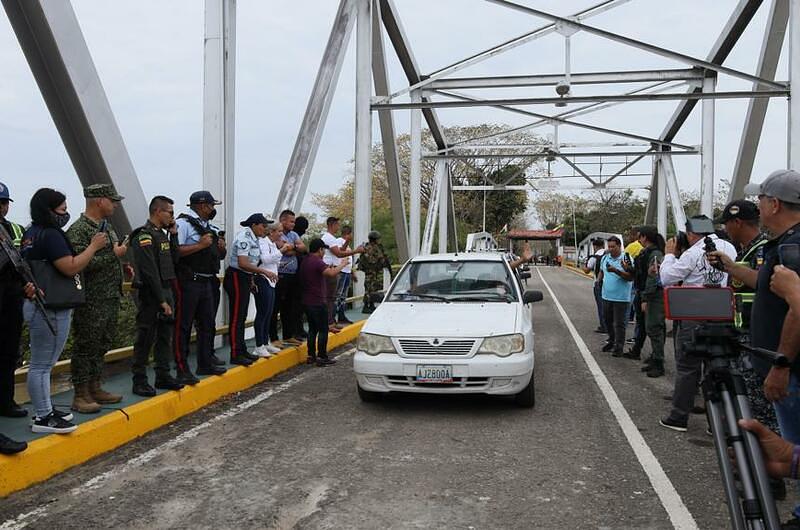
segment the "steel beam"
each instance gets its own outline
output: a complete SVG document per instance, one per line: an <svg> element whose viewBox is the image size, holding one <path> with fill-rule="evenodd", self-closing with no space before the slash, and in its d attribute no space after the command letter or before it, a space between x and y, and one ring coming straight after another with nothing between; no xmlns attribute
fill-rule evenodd
<svg viewBox="0 0 800 530"><path fill-rule="evenodd" d="M535 153L505 153L501 154L493 153L472 153L450 154L425 154L422 158L427 160L450 159L454 160L465 159L493 159L502 158L542 158L551 155L547 150ZM648 150L648 151L593 152L558 153L556 154L571 157L591 157L636 156L654 156L659 155L657 151ZM673 155L695 155L700 153L696 150L687 150L681 151L669 152Z"/></svg>
<svg viewBox="0 0 800 530"><path fill-rule="evenodd" d="M448 75L498 55L534 40L556 32L556 24L551 23L540 27L475 54L464 59L435 71L416 82L410 82L410 86L399 91L386 98L386 101L408 93L412 90L423 88ZM600 14L630 1L631 0L607 0L572 15L578 20L582 20Z"/></svg>
<svg viewBox="0 0 800 530"><path fill-rule="evenodd" d="M371 137L372 125L369 104L371 98L372 76L372 0L354 0L357 19L356 44L356 76L355 167L354 190L354 225L353 234L356 241L366 241L371 228L371 215L372 207L371 200L372 190L371 157L372 141ZM358 282L357 296L362 293L363 282Z"/></svg>
<svg viewBox="0 0 800 530"><path fill-rule="evenodd" d="M455 185L451 188L455 191L522 191L530 189L528 185L509 185L502 184L498 185Z"/></svg>
<svg viewBox="0 0 800 530"><path fill-rule="evenodd" d="M570 73L570 84L576 85L678 81L695 80L700 80L704 77L701 69L669 69L663 70ZM428 84L428 89L433 90L526 87L555 85L564 80L564 74L542 74L535 75L456 78L439 79Z"/></svg>
<svg viewBox="0 0 800 530"><path fill-rule="evenodd" d="M469 101L425 101L405 103L373 103L372 110L389 110L466 108L473 107L496 107L512 105L528 106L533 105L547 105L565 103L608 102L662 101L683 100L730 99L784 97L790 93L786 87L780 89L751 91L728 91L708 93L704 92L629 94L616 94L556 97L481 99L476 99Z"/></svg>
<svg viewBox="0 0 800 530"><path fill-rule="evenodd" d="M658 197L656 211L656 223L659 233L663 234L667 234L667 189L663 166L659 158L657 162L658 177L656 185L657 187L656 192Z"/></svg>
<svg viewBox="0 0 800 530"><path fill-rule="evenodd" d="M715 101L711 99L704 99L702 103L702 140L701 163L700 204L700 213L713 218L714 177L715 121ZM703 82L703 94L714 92L716 85L716 77L706 77Z"/></svg>
<svg viewBox="0 0 800 530"><path fill-rule="evenodd" d="M563 155L557 155L571 167L583 178L588 181L593 185L599 184L595 181L578 166L573 162Z"/></svg>
<svg viewBox="0 0 800 530"><path fill-rule="evenodd" d="M763 0L739 0L708 56L707 60L715 64L721 64L725 61L744 31L755 15ZM680 103L673 114L660 137L662 140L671 141L676 135L697 103L697 99L688 99ZM689 92L698 93L702 91L701 87L689 88Z"/></svg>
<svg viewBox="0 0 800 530"><path fill-rule="evenodd" d="M790 0L790 34L789 57L790 81L792 87L800 87L800 0ZM788 167L796 171L800 171L800 96L789 98L789 115L788 120L789 124L788 147Z"/></svg>
<svg viewBox="0 0 800 530"><path fill-rule="evenodd" d="M650 160L652 161L651 181L649 187L649 191L648 198L645 209L644 220L643 219L645 225L655 225L657 220L656 210L657 210L658 195L656 192L658 185L658 157L654 157ZM666 238L666 233L662 232L662 233Z"/></svg>
<svg viewBox="0 0 800 530"><path fill-rule="evenodd" d="M452 189L450 182L450 172L449 164L445 163L445 168L441 176L438 218L438 253L447 253L448 231L448 214L450 207Z"/></svg>
<svg viewBox="0 0 800 530"><path fill-rule="evenodd" d="M695 67L703 68L749 81L757 81L769 87L777 89L786 89L786 84L760 78L757 76L726 67L712 61L700 59L641 41L632 38L578 22L543 11L511 2L507 0L485 0L485 1L499 5L568 26L573 27L590 34L646 51L670 59L676 60Z"/></svg>
<svg viewBox="0 0 800 530"><path fill-rule="evenodd" d="M429 200L426 218L426 222L419 254L426 255L432 252L434 232L436 227L436 221L438 217L440 207L439 203L444 190L443 185L445 182L447 171L447 163L444 161L438 161L435 166L435 170L432 189Z"/></svg>
<svg viewBox="0 0 800 530"><path fill-rule="evenodd" d="M355 20L353 0L340 0L339 6L306 109L304 116L272 214L277 216L282 209L290 208L299 211L302 205L330 107L338 81L350 36Z"/></svg>
<svg viewBox="0 0 800 530"><path fill-rule="evenodd" d="M749 182L760 140L768 105L770 99L753 99L749 103L733 173L729 196L729 200L739 199L744 197L743 187ZM774 79L782 47L785 37L789 14L789 0L774 0L772 5L760 51L757 72L759 77L770 79ZM763 86L754 84L753 89L758 91Z"/></svg>
<svg viewBox="0 0 800 530"><path fill-rule="evenodd" d="M612 181L621 176L630 168L644 158L645 154L640 154L642 155L637 156L632 160L627 163L619 170L613 175L605 181L602 182L605 184L607 184ZM633 176L635 175L623 175L627 177L629 176Z"/></svg>
<svg viewBox="0 0 800 530"><path fill-rule="evenodd" d="M379 0L380 4L381 17L388 36L391 42L409 83L413 85L421 80L420 71L417 65L416 61L392 0ZM425 109L423 113L431 134L438 149L443 149L447 144L443 129L440 124L436 112L432 109ZM424 96L421 101L427 101Z"/></svg>
<svg viewBox="0 0 800 530"><path fill-rule="evenodd" d="M421 194L421 163L422 149L421 122L422 116L419 110L413 109L410 113L410 154L409 177L409 210L410 214L409 225L409 257L416 257L420 252ZM412 101L420 101L420 92L414 91L411 95Z"/></svg>
<svg viewBox="0 0 800 530"><path fill-rule="evenodd" d="M408 261L409 256L408 234L403 187L400 172L400 168L396 142L396 134L393 114L389 111L380 111L378 115L382 140L382 146L391 206L394 233L398 251L398 259L402 262ZM372 31L373 47L372 64L375 92L377 96L388 95L389 91L389 84L380 16L379 3L373 3L373 24Z"/></svg>
<svg viewBox="0 0 800 530"><path fill-rule="evenodd" d="M203 93L203 189L209 190L215 197L222 198L223 203L220 207L222 223L225 230L232 232L236 225L234 209L235 171L234 165L235 103L236 0L205 0L204 74Z"/></svg>
<svg viewBox="0 0 800 530"><path fill-rule="evenodd" d="M113 216L113 223L119 233L129 233L133 227L143 224L148 217L147 202L77 19L70 2L35 0L2 0L2 4L79 179L83 186L101 183L112 183L125 200Z"/></svg>
<svg viewBox="0 0 800 530"><path fill-rule="evenodd" d="M686 215L684 209L672 158L669 153L666 153L658 158L661 171L661 177L665 182L669 197L669 201L672 209L674 223L678 230L682 230L686 223Z"/></svg>

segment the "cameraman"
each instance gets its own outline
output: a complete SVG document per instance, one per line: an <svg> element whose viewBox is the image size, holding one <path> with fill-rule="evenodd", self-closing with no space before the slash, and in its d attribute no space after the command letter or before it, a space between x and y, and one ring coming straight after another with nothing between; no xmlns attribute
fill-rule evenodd
<svg viewBox="0 0 800 530"><path fill-rule="evenodd" d="M675 255L678 238L672 238L667 241L665 248L665 257L660 269L661 284L665 287L679 285L701 287L717 287L727 284L727 274L711 266L706 255L705 238L709 237L718 250L733 260L736 256L736 251L732 244L715 235L712 220L702 214L690 218L686 224L686 238L690 246L677 259ZM675 344L675 354L676 370L671 413L658 422L664 427L681 432L687 431L689 414L694 405L694 400L701 374L702 360L687 353L686 343L692 341L694 329L701 324L697 321L676 321Z"/></svg>

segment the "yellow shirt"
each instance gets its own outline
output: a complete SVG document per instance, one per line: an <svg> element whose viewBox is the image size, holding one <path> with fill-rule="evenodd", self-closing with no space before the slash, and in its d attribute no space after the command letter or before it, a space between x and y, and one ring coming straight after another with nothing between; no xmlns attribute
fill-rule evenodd
<svg viewBox="0 0 800 530"><path fill-rule="evenodd" d="M637 241L633 241L635 242L630 243L626 246L624 250L627 254L633 258L636 258L640 254L644 247Z"/></svg>

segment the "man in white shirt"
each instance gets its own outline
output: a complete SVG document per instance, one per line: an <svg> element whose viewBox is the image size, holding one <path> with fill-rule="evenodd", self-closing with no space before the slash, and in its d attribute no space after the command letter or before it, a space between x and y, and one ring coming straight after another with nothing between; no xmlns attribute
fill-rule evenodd
<svg viewBox="0 0 800 530"><path fill-rule="evenodd" d="M335 267L339 265L341 259L349 257L363 252L363 245L351 250L342 249L338 236L334 235L340 230L340 220L335 217L328 217L326 221L327 231L321 238L322 240L329 248L325 250L323 258L324 263L330 267ZM331 331L338 332L340 328L335 324L335 305L338 282L338 276L326 276L328 318L329 328Z"/></svg>
<svg viewBox="0 0 800 530"><path fill-rule="evenodd" d="M736 260L737 251L731 243L720 238L714 234L713 222L707 216L699 215L689 219L686 224L686 234L690 247L677 257L675 255L677 243L675 237L666 242L665 256L659 272L661 282L664 287L680 285L685 286L696 286L717 287L727 285L727 274L711 265L706 257L705 240L708 236L718 250ZM694 399L702 373L702 359L687 354L687 343L691 341L693 330L701 324L696 321L676 321L674 347L675 351L676 371L671 413L659 421L662 426L681 432L687 431L689 414L694 406Z"/></svg>
<svg viewBox="0 0 800 530"><path fill-rule="evenodd" d="M353 258L351 256L346 258L347 264L341 271L338 277L337 290L335 308L336 322L340 325L347 325L353 323L347 317L345 313L347 296L352 277L352 264ZM341 230L342 237L338 238L339 249L347 250L352 241L352 228L349 226L343 226Z"/></svg>

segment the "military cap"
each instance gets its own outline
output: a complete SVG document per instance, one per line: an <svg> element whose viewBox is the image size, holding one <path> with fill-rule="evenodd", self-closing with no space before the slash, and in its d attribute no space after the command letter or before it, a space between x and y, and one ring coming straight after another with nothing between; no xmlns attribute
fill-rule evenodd
<svg viewBox="0 0 800 530"><path fill-rule="evenodd" d="M93 184L85 187L83 191L85 198L108 198L114 201L121 201L125 198L118 194L113 184Z"/></svg>
<svg viewBox="0 0 800 530"><path fill-rule="evenodd" d="M381 238L381 233L375 230L374 230L369 232L368 237L369 240L377 240Z"/></svg>

